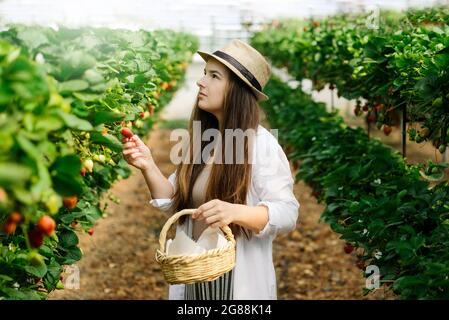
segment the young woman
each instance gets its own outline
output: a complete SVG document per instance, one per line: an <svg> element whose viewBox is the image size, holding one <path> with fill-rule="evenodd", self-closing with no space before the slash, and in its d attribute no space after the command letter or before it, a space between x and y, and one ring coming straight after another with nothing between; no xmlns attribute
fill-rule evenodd
<svg viewBox="0 0 449 320"><path fill-rule="evenodd" d="M229 225L236 239L236 265L233 270L214 281L184 285L171 285L169 291L169 299L277 299L276 279L272 256L272 241L278 234L291 231L296 227L299 205L293 193L293 180L287 157L273 135L259 124L259 102L269 98L261 91L271 75L269 65L260 53L241 40L233 40L221 49L212 53L198 52L206 62L203 76L197 83L199 90L197 100L190 120L189 131L189 151L174 173L166 178L155 165L149 149L136 135L124 141L124 156L128 163L140 169L147 183L153 199L149 202L156 208L172 213L188 208L198 208L192 216L185 216L178 226L196 241L206 226L218 227ZM210 146L209 141L200 141L201 148L195 152L195 140L199 138L194 132L195 124L200 124L201 134L215 129L213 155L206 151ZM235 133L250 132L239 149L225 137L231 131ZM237 161L238 156L243 156L244 161Z"/></svg>

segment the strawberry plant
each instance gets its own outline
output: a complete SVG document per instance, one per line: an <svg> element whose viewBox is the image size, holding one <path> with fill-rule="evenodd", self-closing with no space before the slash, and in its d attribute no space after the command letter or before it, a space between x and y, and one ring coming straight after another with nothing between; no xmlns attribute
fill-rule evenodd
<svg viewBox="0 0 449 320"><path fill-rule="evenodd" d="M357 247L357 266L363 270L369 265L379 266L381 283L392 285L387 288L404 299L447 299L449 295L449 255L447 249L449 242L448 211L449 185L437 179L446 165L407 165L399 153L384 145L378 140L370 140L361 128L354 129L346 126L342 118L335 113L327 113L324 103L315 103L311 97L298 89L293 89L276 79L271 79L266 88L271 100L262 104L272 127L279 129L279 139L284 148L290 151L288 155L291 160L301 160L300 168L296 176L312 187L314 193L326 207L320 218L325 222L346 241L345 252L350 253Z"/></svg>
<svg viewBox="0 0 449 320"><path fill-rule="evenodd" d="M432 141L435 147L443 151L448 143L447 134L449 127L449 95L449 37L448 12L447 8L411 10L403 14L387 12L381 12L378 30L366 27L367 16L347 15L337 16L324 19L318 24L313 21L299 21L289 20L274 27L270 25L265 29L255 34L251 43L269 58L275 66L287 68L289 73L298 80L312 79L314 89L321 90L327 84L337 89L338 95L350 99L358 99L357 107L354 111L357 116L375 111L377 128L384 128L385 135L390 133L390 126L397 125L403 108L406 108L407 120L412 123L410 130L413 130L414 122L421 123L422 128L429 132L424 135L409 135L412 140L419 142L427 140ZM361 99L368 101L362 108Z"/></svg>
<svg viewBox="0 0 449 320"><path fill-rule="evenodd" d="M57 31L47 28L16 26L1 33L0 50L0 160L0 297L10 299L44 299L48 292L61 287L60 276L63 266L74 263L82 257L75 231L82 230L92 235L95 221L101 217L106 207L101 207L100 201L115 181L129 176L130 170L121 155L120 131L122 127L143 135L152 127L162 106L166 104L183 78L187 64L197 46L197 40L190 36L169 31L139 32L99 29L61 29ZM140 114L151 108L151 116L141 119ZM160 85L166 82L171 86Z"/></svg>

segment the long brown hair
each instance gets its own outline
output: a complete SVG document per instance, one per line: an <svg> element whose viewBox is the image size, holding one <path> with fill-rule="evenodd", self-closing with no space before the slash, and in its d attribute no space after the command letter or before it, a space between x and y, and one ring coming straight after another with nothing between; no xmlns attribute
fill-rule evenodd
<svg viewBox="0 0 449 320"><path fill-rule="evenodd" d="M225 139L225 129L240 129L244 131L251 128L256 131L259 123L259 107L256 97L248 86L231 71L224 99L222 128L219 128L219 123L216 117L210 113L199 108L197 99L189 123L188 129L190 139L189 143L190 161L180 163L177 168L176 183L176 189L171 207L172 212L176 212L186 208L193 208L192 197L192 190L195 182L205 165L201 156L204 147L211 142L201 141L201 151L198 155L193 155L193 121L201 121L201 137L205 130L213 128L218 129L222 136L221 151L223 160L225 154L231 150L234 157L232 164L225 164L224 160L220 163L213 163L205 196L205 202L215 199L237 204L246 204L246 198L251 182L251 176L252 166L249 160L249 151L252 146L250 139L244 139L244 160L242 165L236 162L236 144L232 142L231 146L227 146ZM243 232L249 239L253 235L251 231L231 223L230 228L236 238ZM185 223L186 216L180 218L180 223ZM200 161L195 163L192 159L199 156Z"/></svg>

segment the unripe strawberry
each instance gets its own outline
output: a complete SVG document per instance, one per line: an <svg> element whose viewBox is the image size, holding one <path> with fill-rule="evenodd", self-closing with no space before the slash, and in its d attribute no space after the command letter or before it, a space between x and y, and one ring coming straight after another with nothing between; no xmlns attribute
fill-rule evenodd
<svg viewBox="0 0 449 320"><path fill-rule="evenodd" d="M93 162L91 159L86 159L85 161L84 159L83 165L85 169L89 172L92 172L93 170L94 163Z"/></svg>

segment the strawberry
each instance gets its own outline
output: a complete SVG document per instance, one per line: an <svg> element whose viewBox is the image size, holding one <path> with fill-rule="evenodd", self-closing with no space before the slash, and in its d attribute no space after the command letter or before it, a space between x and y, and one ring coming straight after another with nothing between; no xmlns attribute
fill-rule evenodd
<svg viewBox="0 0 449 320"><path fill-rule="evenodd" d="M141 119L144 119L145 117L145 112L140 112L139 115Z"/></svg>
<svg viewBox="0 0 449 320"><path fill-rule="evenodd" d="M346 254L350 254L354 249L354 248L351 244L347 243L346 243L344 247L344 251Z"/></svg>
<svg viewBox="0 0 449 320"><path fill-rule="evenodd" d="M42 233L49 236L52 235L56 227L56 224L54 220L50 217L46 215L42 217L41 217L38 222L37 225L37 229Z"/></svg>
<svg viewBox="0 0 449 320"><path fill-rule="evenodd" d="M43 243L43 237L44 237L43 233L36 229L34 229L28 232L28 236L30 243L32 247L36 248L40 247Z"/></svg>
<svg viewBox="0 0 449 320"><path fill-rule="evenodd" d="M131 138L133 136L133 132L128 128L123 128L121 129L121 133L124 137L128 138Z"/></svg>
<svg viewBox="0 0 449 320"><path fill-rule="evenodd" d="M71 209L75 208L77 204L78 200L77 196L75 194L74 196L64 197L63 200L63 204L66 208Z"/></svg>
<svg viewBox="0 0 449 320"><path fill-rule="evenodd" d="M14 233L16 229L17 225L15 222L7 221L9 222L6 222L3 228L3 231L7 234L9 235Z"/></svg>
<svg viewBox="0 0 449 320"><path fill-rule="evenodd" d="M87 171L86 168L82 168L80 172L80 174L84 177L85 176Z"/></svg>
<svg viewBox="0 0 449 320"><path fill-rule="evenodd" d="M384 124L383 129L384 134L388 136L392 131L392 130L391 126L387 125L385 125Z"/></svg>
<svg viewBox="0 0 449 320"><path fill-rule="evenodd" d="M91 228L87 231L90 236L92 236L94 232L94 230L95 229Z"/></svg>
<svg viewBox="0 0 449 320"><path fill-rule="evenodd" d="M9 217L8 219L10 222L19 223L22 219L23 218L21 214L18 212L12 212Z"/></svg>

